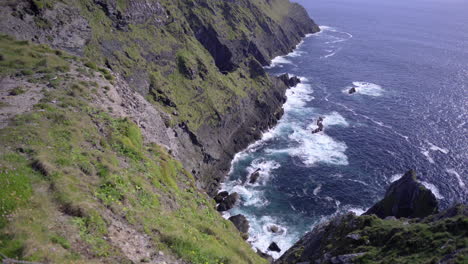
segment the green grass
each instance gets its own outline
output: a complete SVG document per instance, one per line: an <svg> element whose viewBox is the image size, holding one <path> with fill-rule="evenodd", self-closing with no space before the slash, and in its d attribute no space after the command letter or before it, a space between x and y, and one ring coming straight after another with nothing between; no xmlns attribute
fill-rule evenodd
<svg viewBox="0 0 468 264"><path fill-rule="evenodd" d="M0 35L0 76L5 76L10 74L23 75L31 75L35 73L60 73L69 71L69 61L70 57L66 54L58 55L49 47L44 45L28 45L28 42L15 40L11 37L4 35Z"/></svg>
<svg viewBox="0 0 468 264"><path fill-rule="evenodd" d="M105 110L93 107L89 103L97 91L94 83L81 81L75 76L64 77L62 71L42 73L33 68L38 81L47 82L54 76L59 77L55 85L42 91L44 96L31 112L16 116L9 126L0 130L0 169L0 184L5 195L0 196L0 252L14 258L32 261L58 263L127 263L127 259L121 250L104 238L109 236L108 228L112 220L109 214L126 221L136 230L151 237L154 248L168 252L192 263L264 263L244 241L234 226L219 215L211 198L197 189L193 176L163 148L157 145L144 143L140 129L131 120L111 117ZM16 49L18 45L26 50L39 49L38 57L52 56L60 62L69 63L52 50L25 43L20 44L8 38L2 38L9 44L7 49ZM11 68L3 74L11 75L21 71L23 63L18 60L12 60Z"/></svg>
<svg viewBox="0 0 468 264"><path fill-rule="evenodd" d="M11 90L10 89L9 95L14 96L22 94L26 92L24 88L24 87L19 86L17 87L16 87Z"/></svg>

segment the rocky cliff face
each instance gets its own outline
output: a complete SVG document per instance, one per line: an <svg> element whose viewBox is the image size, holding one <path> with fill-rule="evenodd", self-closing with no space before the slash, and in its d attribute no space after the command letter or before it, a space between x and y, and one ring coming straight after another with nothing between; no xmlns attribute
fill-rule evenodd
<svg viewBox="0 0 468 264"><path fill-rule="evenodd" d="M263 263L230 221L223 220L204 191L213 193L229 168L233 155L261 136L262 131L274 125L283 113L284 93L287 88L285 81L266 74L262 67L274 56L289 52L306 33L317 32L318 28L301 7L286 0L77 0L9 0L0 2L0 158L0 185L4 194L0 196L0 252L12 258L50 263Z"/></svg>
<svg viewBox="0 0 468 264"><path fill-rule="evenodd" d="M383 200L380 201L368 210L364 215L375 215L381 218L385 218L389 216L393 216L397 218L405 217L406 218L421 218L438 212L438 202L433 193L420 183L418 182L415 170L410 170L402 178L392 184L388 189Z"/></svg>
<svg viewBox="0 0 468 264"><path fill-rule="evenodd" d="M279 259L275 263L279 264L302 263L330 263L335 264L358 263L462 263L467 260L468 246L467 237L468 211L466 205L459 205L437 214L437 202L430 191L417 182L415 171L409 171L399 180L390 186L384 199L375 205L362 216L357 216L353 213L333 218L328 222L317 226L302 238Z"/></svg>
<svg viewBox="0 0 468 264"><path fill-rule="evenodd" d="M268 64L271 58L291 51L305 34L319 31L318 27L308 16L303 8L286 0L247 0L225 1L199 0L161 0L157 1L135 0L120 1L114 0L91 0L69 1L42 0L3 1L0 22L1 32L14 36L18 39L47 44L87 58L121 75L131 88L150 100L165 119L169 135L162 135L156 143L167 146L178 159L196 176L201 187L212 193L226 173L233 155L260 136L261 131L271 127L281 115L286 86L272 77L267 76L261 66ZM144 119L136 120L151 135L152 125L159 126Z"/></svg>

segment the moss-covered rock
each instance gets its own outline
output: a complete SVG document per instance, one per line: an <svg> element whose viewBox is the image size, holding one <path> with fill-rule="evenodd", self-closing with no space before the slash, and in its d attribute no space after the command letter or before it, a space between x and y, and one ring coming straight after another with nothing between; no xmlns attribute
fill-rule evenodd
<svg viewBox="0 0 468 264"><path fill-rule="evenodd" d="M403 217L408 218L419 218L424 217L438 212L438 202L434 194L417 180L417 176L415 170L410 170L402 178L391 184L386 193L384 198L368 210L364 215L369 215L374 214L381 218L392 216L399 218Z"/></svg>

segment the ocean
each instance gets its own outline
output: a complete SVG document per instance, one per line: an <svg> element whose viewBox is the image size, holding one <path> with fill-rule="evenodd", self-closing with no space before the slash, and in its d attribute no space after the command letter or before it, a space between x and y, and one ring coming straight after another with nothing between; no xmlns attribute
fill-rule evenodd
<svg viewBox="0 0 468 264"><path fill-rule="evenodd" d="M284 106L285 114L277 126L264 133L263 138L235 156L231 170L221 189L231 192L236 191L242 196L237 207L224 214L227 219L230 215L243 214L250 220L249 241L253 247L265 251L272 242L276 242L283 252L268 252L277 258L315 225L336 215L352 211L359 215L384 196L386 188L410 169L415 169L422 183L435 194L443 209L457 202L468 202L468 86L468 1L462 0L313 0L298 0L321 27L321 33L308 35L295 51L285 56L275 58L266 70L273 75L287 73L301 78L301 83L287 91L287 101ZM258 182L250 184L248 180L249 174L261 168ZM324 130L313 135L319 117L323 117ZM272 225L279 227L279 232L274 233L270 231ZM354 87L358 91L352 95L348 91Z"/></svg>

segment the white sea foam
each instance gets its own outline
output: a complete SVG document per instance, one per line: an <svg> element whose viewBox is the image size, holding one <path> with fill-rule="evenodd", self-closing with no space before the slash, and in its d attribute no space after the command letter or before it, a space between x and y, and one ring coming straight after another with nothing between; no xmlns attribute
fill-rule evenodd
<svg viewBox="0 0 468 264"><path fill-rule="evenodd" d="M305 55L303 54L307 54L305 53L307 52L296 50L292 52L285 56L288 57L299 57Z"/></svg>
<svg viewBox="0 0 468 264"><path fill-rule="evenodd" d="M448 154L449 152L449 150L444 148L439 147L435 145L428 141L426 141L429 145L430 146L430 150L434 151L438 151L444 154Z"/></svg>
<svg viewBox="0 0 468 264"><path fill-rule="evenodd" d="M348 165L348 159L345 153L347 148L346 144L335 140L324 132L320 132L315 134L310 133L317 127L315 117L313 122L304 128L302 124L290 122L288 125L292 132L287 135L292 144L288 148L280 149L266 149L265 151L270 154L277 153L287 153L291 156L298 157L305 166L312 166L318 163L325 163L335 165ZM326 128L333 126L349 126L348 122L337 112L333 112L325 115L323 123ZM291 105L285 107L285 110L300 109L296 107L306 104L300 100L301 97L291 97L296 98ZM278 130L282 128L279 126Z"/></svg>
<svg viewBox="0 0 468 264"><path fill-rule="evenodd" d="M258 190L254 188L250 188L241 184L240 182L226 182L228 183L222 185L222 190L228 191L230 193L235 192L239 194L240 196L241 203L246 206L263 207L269 204L269 203L264 196L264 192L262 190Z"/></svg>
<svg viewBox="0 0 468 264"><path fill-rule="evenodd" d="M434 184L425 181L421 181L419 182L427 188L427 189L431 190L433 194L434 194L436 198L440 200L440 199L444 199L444 198L441 194L439 190Z"/></svg>
<svg viewBox="0 0 468 264"><path fill-rule="evenodd" d="M297 85L297 86L290 89L286 91L287 100L283 107L285 111L297 111L302 109L307 103L315 98L312 95L313 92L310 85L306 83L302 82Z"/></svg>
<svg viewBox="0 0 468 264"><path fill-rule="evenodd" d="M248 175L250 175L258 169L260 169L259 174L260 174L259 178L255 184L256 185L265 185L266 182L270 179L273 174L272 173L273 170L280 168L280 164L278 162L270 160L265 160L264 158L260 158L255 160L254 160L250 166L246 168Z"/></svg>
<svg viewBox="0 0 468 264"><path fill-rule="evenodd" d="M340 50L335 50L337 51L334 51L328 54L323 56L322 58L328 58L333 56L337 54L336 53Z"/></svg>
<svg viewBox="0 0 468 264"><path fill-rule="evenodd" d="M311 166L317 163L325 163L335 165L348 165L348 159L345 153L347 147L344 142L335 141L334 139L324 133L320 133L312 134L310 130L302 129L296 129L289 137L291 141L299 143L297 147L289 149L288 153L293 156L299 157L306 166Z"/></svg>
<svg viewBox="0 0 468 264"><path fill-rule="evenodd" d="M391 176L389 180L390 183L392 183L400 179L404 174L395 174Z"/></svg>
<svg viewBox="0 0 468 264"><path fill-rule="evenodd" d="M380 85L368 82L359 82L355 81L357 82L353 82L353 85L347 87L341 92L349 94L349 90L354 87L356 89L356 93L358 94L362 94L375 97L383 95L384 91L384 90Z"/></svg>
<svg viewBox="0 0 468 264"><path fill-rule="evenodd" d="M320 31L330 31L335 32L337 31L336 28L329 26L322 25L318 27L322 30Z"/></svg>
<svg viewBox="0 0 468 264"><path fill-rule="evenodd" d="M325 115L324 114L324 119L323 123L324 127L337 126L348 127L349 125L349 124L343 116L338 113L338 112L335 111L329 114Z"/></svg>
<svg viewBox="0 0 468 264"><path fill-rule="evenodd" d="M433 164L435 164L435 163L434 159L430 156L430 154L429 150L423 149L421 150L421 154L425 156L428 161Z"/></svg>
<svg viewBox="0 0 468 264"><path fill-rule="evenodd" d="M316 187L313 191L314 196L317 196L321 190L322 186L323 185L319 184L318 187Z"/></svg>
<svg viewBox="0 0 468 264"><path fill-rule="evenodd" d="M459 186L464 189L465 188L465 184L460 174L453 169L446 169L446 171L450 174L454 175L457 179Z"/></svg>
<svg viewBox="0 0 468 264"><path fill-rule="evenodd" d="M362 184L363 185L368 186L369 184L363 181L353 179L349 179L347 180Z"/></svg>
<svg viewBox="0 0 468 264"><path fill-rule="evenodd" d="M296 242L300 235L296 233L292 233L286 228L284 224L280 223L276 218L269 216L264 216L260 218L248 218L250 226L249 233L249 237L248 241L252 246L252 248L261 250L263 252L267 252L268 247L272 242L276 242L282 251L278 253L269 251L268 254L270 254L273 258L277 259ZM280 233L273 233L268 230L268 226L277 225L284 232Z"/></svg>
<svg viewBox="0 0 468 264"><path fill-rule="evenodd" d="M364 209L360 208L351 208L347 211L352 212L358 216L362 215L365 211Z"/></svg>

